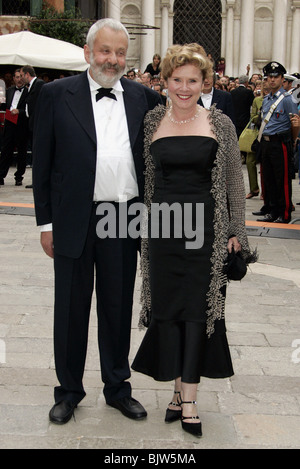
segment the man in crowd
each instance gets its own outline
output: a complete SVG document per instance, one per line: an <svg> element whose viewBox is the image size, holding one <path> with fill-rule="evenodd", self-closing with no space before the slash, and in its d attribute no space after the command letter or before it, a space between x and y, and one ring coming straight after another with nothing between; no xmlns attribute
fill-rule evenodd
<svg viewBox="0 0 300 469"><path fill-rule="evenodd" d="M0 160L0 185L4 185L4 180L8 172L12 161L15 148L17 149L17 160L16 158L17 169L14 174L16 186L21 186L26 167L27 148L28 140L28 120L25 112L26 98L28 94L28 90L24 85L23 77L20 69L16 69L13 75L14 86L7 89L6 94L6 105L3 105L6 112L3 138L3 142Z"/></svg>
<svg viewBox="0 0 300 469"><path fill-rule="evenodd" d="M216 80L216 73L214 75L205 79L203 83L202 93L198 103L202 106L208 109L214 104L216 104L216 107L221 110L227 115L231 118L232 122L235 123L234 111L233 106L232 97L230 93L225 91L219 90L214 87Z"/></svg>
<svg viewBox="0 0 300 469"><path fill-rule="evenodd" d="M26 105L25 110L28 118L29 140L29 144L32 150L33 134L33 129L35 113L35 109L37 101L41 88L45 83L45 81L37 77L34 69L31 65L27 65L22 67L21 71L25 84L27 85L28 93L26 97ZM32 184L24 186L27 188L32 188Z"/></svg>
<svg viewBox="0 0 300 469"><path fill-rule="evenodd" d="M250 116L251 108L254 98L254 94L251 90L247 88L249 81L248 75L244 75L239 77L239 84L237 88L231 91L232 101L233 99L233 105L235 116L235 120L237 135L239 139L241 134L250 120Z"/></svg>
<svg viewBox="0 0 300 469"><path fill-rule="evenodd" d="M268 85L270 88L270 92L264 99L262 107L261 148L261 154L263 173L263 179L269 199L269 213L265 214L264 218L257 221L283 223L287 223L291 220L292 204L292 187L291 182L293 171L292 167L293 149L293 144L297 137L297 129L291 126L291 115L297 114L297 105L293 100L291 94L285 91L283 87L284 77L286 70L280 63L275 62L271 62L263 68L264 73L267 77Z"/></svg>

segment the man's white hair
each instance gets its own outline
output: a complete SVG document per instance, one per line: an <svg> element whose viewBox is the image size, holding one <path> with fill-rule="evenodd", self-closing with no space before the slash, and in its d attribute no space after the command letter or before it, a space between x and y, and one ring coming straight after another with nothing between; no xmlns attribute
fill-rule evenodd
<svg viewBox="0 0 300 469"><path fill-rule="evenodd" d="M99 30L100 30L105 27L107 27L115 31L122 31L126 35L128 42L129 40L129 35L127 30L124 26L123 24L116 20L111 18L103 18L94 23L89 30L87 35L86 42L90 49L92 49L95 38Z"/></svg>

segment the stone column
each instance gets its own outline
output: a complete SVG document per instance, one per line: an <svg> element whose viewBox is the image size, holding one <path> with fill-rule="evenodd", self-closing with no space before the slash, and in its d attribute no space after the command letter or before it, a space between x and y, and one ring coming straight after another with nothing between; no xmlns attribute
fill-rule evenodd
<svg viewBox="0 0 300 469"><path fill-rule="evenodd" d="M227 6L226 29L226 50L225 54L226 62L226 68L225 73L229 76L233 76L234 64L234 12L235 0L227 0Z"/></svg>
<svg viewBox="0 0 300 469"><path fill-rule="evenodd" d="M162 16L161 21L161 32L160 30L161 38L161 57L163 58L169 46L169 10L170 6L169 1L164 1L162 0L161 5Z"/></svg>
<svg viewBox="0 0 300 469"><path fill-rule="evenodd" d="M250 64L250 76L253 70L253 55L254 33L255 2L255 0L241 0L241 26L240 45L239 68L239 75L246 74L247 70L247 65Z"/></svg>
<svg viewBox="0 0 300 469"><path fill-rule="evenodd" d="M284 67L286 60L286 48L287 26L287 0L274 0L274 12L273 23L272 60L280 62ZM299 43L299 36L298 41Z"/></svg>
<svg viewBox="0 0 300 469"><path fill-rule="evenodd" d="M300 72L300 0L294 0L292 7L293 14L292 25L291 48L290 68L289 72L291 73Z"/></svg>
<svg viewBox="0 0 300 469"><path fill-rule="evenodd" d="M141 36L141 71L143 72L148 64L152 62L153 56L155 52L155 29L144 29L142 33L146 33ZM142 24L149 26L155 26L155 0L142 0Z"/></svg>
<svg viewBox="0 0 300 469"><path fill-rule="evenodd" d="M120 21L121 17L121 11L120 0L109 0L108 3L108 17Z"/></svg>

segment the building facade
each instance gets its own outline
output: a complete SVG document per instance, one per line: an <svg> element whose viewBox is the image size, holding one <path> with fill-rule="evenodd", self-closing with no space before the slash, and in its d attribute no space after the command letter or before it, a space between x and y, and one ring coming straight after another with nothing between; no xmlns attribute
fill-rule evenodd
<svg viewBox="0 0 300 469"><path fill-rule="evenodd" d="M294 0L128 0L107 0L107 16L112 16L124 22L154 26L159 29L143 30L144 34L138 35L133 33L129 51L129 65L143 70L151 60L154 53L158 53L163 56L168 46L175 42L199 42L217 61L221 56L226 58L226 74L230 76L237 76L246 72L249 63L250 73L261 72L265 64L273 60L278 61L284 65L290 73L300 72L300 0Z"/></svg>
<svg viewBox="0 0 300 469"><path fill-rule="evenodd" d="M128 57L128 68L135 67L143 71L152 60L153 54L158 53L163 56L168 46L174 43L197 42L204 46L207 52L212 54L215 61L224 56L226 63L226 75L237 76L246 72L248 64L250 67L250 73L261 72L265 64L272 60L281 62L290 73L300 72L300 0L47 0L59 10L73 6L80 8L83 18L97 19L105 16L115 18L123 22L130 32L130 43ZM25 20L20 18L21 11L11 15L17 3L26 9L26 14L35 15L41 7L42 0L24 0L20 2L13 0L0 0L0 33L4 34L24 28Z"/></svg>

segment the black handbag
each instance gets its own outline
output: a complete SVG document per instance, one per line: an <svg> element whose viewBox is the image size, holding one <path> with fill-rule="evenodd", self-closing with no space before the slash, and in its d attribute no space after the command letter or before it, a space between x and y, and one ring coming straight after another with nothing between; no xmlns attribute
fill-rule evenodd
<svg viewBox="0 0 300 469"><path fill-rule="evenodd" d="M237 280L241 280L246 275L247 271L247 266L246 262L243 258L240 251L236 252L232 249L232 253L228 253L228 255L225 261L224 266L223 272L227 275L228 281L232 280L236 281Z"/></svg>
<svg viewBox="0 0 300 469"><path fill-rule="evenodd" d="M256 163L260 163L261 161L261 145L257 137L252 144L251 149L252 152L255 153L256 157Z"/></svg>

